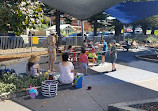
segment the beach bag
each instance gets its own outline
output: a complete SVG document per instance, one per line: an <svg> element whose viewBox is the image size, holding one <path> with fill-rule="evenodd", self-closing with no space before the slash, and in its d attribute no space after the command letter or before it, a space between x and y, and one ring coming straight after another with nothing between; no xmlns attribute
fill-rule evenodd
<svg viewBox="0 0 158 111"><path fill-rule="evenodd" d="M53 97L57 95L58 83L58 81L51 80L47 80L43 82L42 83L42 88L41 86L42 94L43 96L48 97Z"/></svg>

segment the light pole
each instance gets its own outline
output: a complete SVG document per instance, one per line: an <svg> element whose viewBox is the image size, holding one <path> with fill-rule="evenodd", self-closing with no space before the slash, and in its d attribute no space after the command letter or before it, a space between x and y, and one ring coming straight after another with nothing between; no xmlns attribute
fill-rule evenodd
<svg viewBox="0 0 158 111"><path fill-rule="evenodd" d="M82 36L83 40L85 40L84 33L84 21L81 21L82 29Z"/></svg>

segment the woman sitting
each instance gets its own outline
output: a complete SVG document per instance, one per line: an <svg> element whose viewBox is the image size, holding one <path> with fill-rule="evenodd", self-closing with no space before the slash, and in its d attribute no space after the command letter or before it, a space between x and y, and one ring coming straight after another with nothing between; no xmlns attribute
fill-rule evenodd
<svg viewBox="0 0 158 111"><path fill-rule="evenodd" d="M39 61L40 57L33 55L31 55L30 60L29 58L26 70L27 74L33 77L36 77L40 75L40 67L38 63L37 62Z"/></svg>
<svg viewBox="0 0 158 111"><path fill-rule="evenodd" d="M69 57L67 53L63 53L62 58L62 62L59 63L60 74L59 81L63 84L68 84L73 83L74 79L74 67L71 61L70 63L68 60Z"/></svg>

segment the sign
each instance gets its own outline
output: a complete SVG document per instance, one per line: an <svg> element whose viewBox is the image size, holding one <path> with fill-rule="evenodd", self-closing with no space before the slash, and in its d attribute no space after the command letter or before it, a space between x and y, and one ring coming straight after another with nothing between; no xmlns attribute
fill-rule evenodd
<svg viewBox="0 0 158 111"><path fill-rule="evenodd" d="M38 37L32 37L32 44L38 44Z"/></svg>
<svg viewBox="0 0 158 111"><path fill-rule="evenodd" d="M124 32L122 28L121 33L123 33Z"/></svg>
<svg viewBox="0 0 158 111"><path fill-rule="evenodd" d="M154 30L154 35L158 35L158 30Z"/></svg>
<svg viewBox="0 0 158 111"><path fill-rule="evenodd" d="M151 30L146 30L146 34L151 34Z"/></svg>

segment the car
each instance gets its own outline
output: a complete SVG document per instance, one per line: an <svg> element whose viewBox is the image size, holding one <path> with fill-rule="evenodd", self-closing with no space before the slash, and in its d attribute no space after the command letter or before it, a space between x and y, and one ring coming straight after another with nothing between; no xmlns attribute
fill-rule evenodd
<svg viewBox="0 0 158 111"><path fill-rule="evenodd" d="M142 28L138 27L139 28L135 28L135 34L138 35L142 34L143 32Z"/></svg>
<svg viewBox="0 0 158 111"><path fill-rule="evenodd" d="M126 31L125 36L132 36L133 32L127 32Z"/></svg>
<svg viewBox="0 0 158 111"><path fill-rule="evenodd" d="M111 32L107 32L109 31L101 33L103 34L104 38L109 37L113 37L115 35Z"/></svg>

